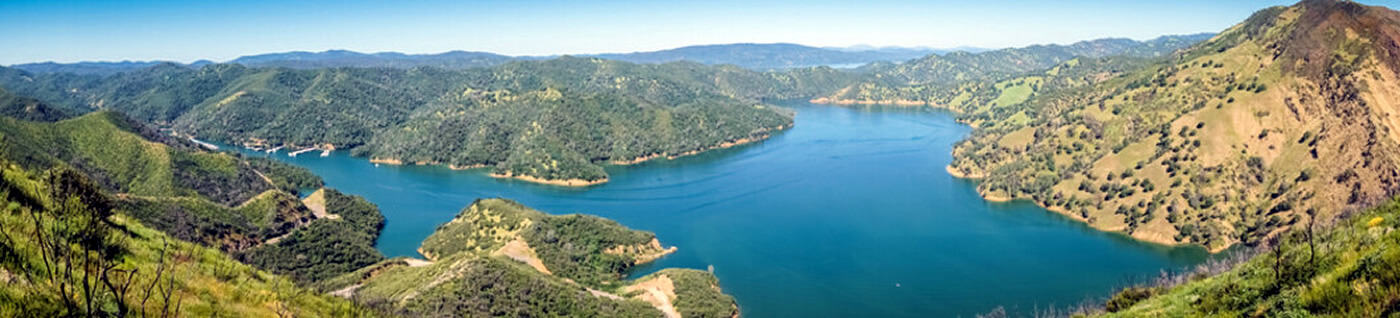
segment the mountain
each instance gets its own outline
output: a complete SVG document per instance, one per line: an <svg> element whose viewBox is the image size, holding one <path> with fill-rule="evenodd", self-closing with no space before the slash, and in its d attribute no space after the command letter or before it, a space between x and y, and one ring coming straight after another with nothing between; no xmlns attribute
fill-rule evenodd
<svg viewBox="0 0 1400 318"><path fill-rule="evenodd" d="M990 51L980 53L954 52L942 55L932 55L899 64L876 64L862 70L872 75L828 97L832 101L847 103L884 101L903 101L907 103L922 103L928 100L916 93L888 94L906 87L936 85L949 85L964 82L995 82L1015 76L1047 69L1076 58L1096 58L1114 56L1124 56L1146 58L1162 56L1210 37L1210 33L1192 35L1166 36L1143 42L1120 38L1112 38L1078 42L1068 45L1039 45Z"/></svg>
<svg viewBox="0 0 1400 318"><path fill-rule="evenodd" d="M433 67L448 69L459 69L494 66L516 59L508 56L482 52L453 51L435 54L407 54L394 52L364 53L342 50L330 50L321 52L303 52L303 51L243 56L228 62L253 67L283 67L297 69L329 68L338 67L383 68L400 68Z"/></svg>
<svg viewBox="0 0 1400 318"><path fill-rule="evenodd" d="M505 199L485 199L474 202L425 240L419 250L428 260L393 259L319 284L317 288L379 306L382 311L408 316L440 315L459 316L598 316L733 317L739 313L734 300L720 290L717 279L709 272L683 269L666 269L629 281L624 280L627 269L653 260L676 250L663 247L653 234L628 229L612 221L587 215L549 215Z"/></svg>
<svg viewBox="0 0 1400 318"><path fill-rule="evenodd" d="M32 73L71 73L76 74L105 76L123 72L131 71L171 62L157 61L123 61L119 62L93 62L59 63L52 62L32 63L13 65L10 67Z"/></svg>
<svg viewBox="0 0 1400 318"><path fill-rule="evenodd" d="M60 120L70 116L67 111L53 107L36 99L15 95L0 87L0 116L4 116L29 121L44 121L48 122Z"/></svg>
<svg viewBox="0 0 1400 318"><path fill-rule="evenodd" d="M169 64L108 76L65 74L36 74L0 67L0 87L76 110L109 109L202 138L254 146L279 146L353 149L354 153L388 163L444 164L459 167L491 167L497 175L569 185L593 184L607 180L601 164L678 156L758 140L792 124L792 114L755 100L778 92L822 91L845 84L842 75L828 67L793 73L761 73L733 67L712 67L693 63L635 64L597 59L567 57L543 61L517 61L493 67L456 70L433 68L327 68L307 70L280 68L251 68L235 64L217 64L195 70Z"/></svg>
<svg viewBox="0 0 1400 318"><path fill-rule="evenodd" d="M990 49L967 46L948 48L914 47L890 46L856 45L843 47L822 47L825 49L847 52L878 52L904 55L909 57L903 60L906 60L926 56L932 54L936 54L940 55L957 51L963 51L973 53L978 53L992 50Z"/></svg>
<svg viewBox="0 0 1400 318"><path fill-rule="evenodd" d="M997 199L1025 198L1104 230L1121 231L1139 239L1168 244L1201 244L1216 252L1238 243L1257 244L1312 217L1329 219L1385 201L1397 192L1397 163L1394 104L1400 59L1399 26L1394 10L1339 1L1305 1L1293 6L1266 9L1204 42L1138 68L1102 72L1079 85L1062 85L1053 89L1017 88L1056 78L1055 71L1001 81L991 92L1016 96L964 106L962 119L979 127L955 147L951 173L982 180L977 188L987 197Z"/></svg>
<svg viewBox="0 0 1400 318"><path fill-rule="evenodd" d="M903 61L930 54L922 51L884 50L848 51L828 49L785 43L764 44L744 43L742 44L727 44L690 46L665 50L645 52L599 54L586 56L637 63L662 63L680 61L690 61L705 64L727 64L757 70L767 70L801 68L820 66L857 66L876 61Z"/></svg>
<svg viewBox="0 0 1400 318"><path fill-rule="evenodd" d="M1056 77L1058 69L1101 70L1111 73L1131 70L1154 58L1161 57L1211 37L1211 33L1190 35L1166 36L1146 41L1136 41L1128 39L1103 39L1079 42L1068 45L1040 45L991 51L979 53L955 52L942 55L932 55L904 63L872 63L857 70L865 76L844 87L812 101L820 103L930 105L953 109L958 109L966 104L992 101L977 99L986 96L997 97L1004 90L1012 90L1011 96L1030 95L1032 90L1039 90L1039 84L1027 85L1042 80L1044 76ZM1030 74L1035 75L1020 81L1018 86L1005 81ZM1088 61L1093 64L1082 68L1077 63ZM1067 74L1077 76L1086 74Z"/></svg>

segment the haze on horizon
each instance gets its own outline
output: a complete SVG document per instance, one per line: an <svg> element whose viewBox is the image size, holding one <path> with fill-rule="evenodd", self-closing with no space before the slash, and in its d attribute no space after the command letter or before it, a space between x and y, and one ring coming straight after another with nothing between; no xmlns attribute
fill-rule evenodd
<svg viewBox="0 0 1400 318"><path fill-rule="evenodd" d="M26 1L0 1L0 38L6 39L7 50L0 50L0 65L50 61L56 62L150 60L189 62L203 59L226 61L239 56L275 52L343 49L365 52L437 53L456 50L489 52L510 55L546 55L649 51L693 45L735 43L792 43L822 47L843 47L857 45L945 48L966 47L996 48L1077 41L1109 37L1148 39L1162 35L1216 32L1242 20L1259 8L1293 3L1280 0L1215 1L1207 0L1152 2L1096 0L1049 2L1022 0L996 2L873 0L856 3L829 1L725 1L701 2L609 0L584 3L559 1L414 1L407 3L312 1L308 2L250 1L223 3L141 0L121 2L95 1ZM1392 0L1362 2L1394 5Z"/></svg>

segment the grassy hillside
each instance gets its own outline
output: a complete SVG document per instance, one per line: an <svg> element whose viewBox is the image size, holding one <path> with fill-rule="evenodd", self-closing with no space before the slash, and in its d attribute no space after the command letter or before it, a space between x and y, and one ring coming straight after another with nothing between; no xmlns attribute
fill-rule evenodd
<svg viewBox="0 0 1400 318"><path fill-rule="evenodd" d="M387 311L406 315L501 316L629 316L732 317L738 310L732 298L721 291L714 276L704 271L668 269L630 281L623 280L628 268L654 259L675 250L663 248L652 234L628 229L612 221L585 215L548 215L505 199L488 199L475 202L425 240L420 250L429 260L390 260L317 284L320 289L351 298Z"/></svg>
<svg viewBox="0 0 1400 318"><path fill-rule="evenodd" d="M1397 72L1396 13L1387 9L1337 1L1306 1L1294 6L1266 9L1209 40L1173 56L1171 60L1086 85L1043 91L1008 109L965 117L980 126L969 139L957 145L950 172L983 179L978 190L991 198L1025 198L1107 230L1124 231L1139 239L1171 244L1192 243L1219 250L1239 242L1254 243L1308 218L1314 212L1325 217L1379 203L1394 194L1397 175L1392 103Z"/></svg>
<svg viewBox="0 0 1400 318"><path fill-rule="evenodd" d="M246 248L266 239L284 234L310 220L311 215L297 200L295 196L277 189L271 179L240 158L227 154L203 152L186 143L151 132L115 113L100 112L54 123L27 122L5 117L0 126L0 155L32 171L60 167L75 169L90 177L107 192L117 194L117 206L128 214L184 240L195 241L230 250ZM319 183L319 178L309 179L304 175L296 175L300 183ZM280 171L296 171L295 168L281 167Z"/></svg>
<svg viewBox="0 0 1400 318"><path fill-rule="evenodd" d="M100 188L77 172L61 168L35 173L27 172L4 160L0 160L0 283L0 316L58 317L63 316L157 316L318 317L371 316L375 314L348 301L300 288L290 280L238 263L220 251L174 238L115 212L112 200Z"/></svg>
<svg viewBox="0 0 1400 318"><path fill-rule="evenodd" d="M1111 300L1107 316L1118 317L1258 316L1392 317L1400 313L1400 248L1400 231L1395 231L1400 217L1400 202L1392 201L1339 222L1333 229L1325 229L1322 222L1296 229L1277 239L1253 258L1229 271L1215 276L1195 275L1181 278L1187 282L1175 287L1140 287L1121 292Z"/></svg>
<svg viewBox="0 0 1400 318"><path fill-rule="evenodd" d="M304 169L264 159L247 159L232 154L207 152L188 143L151 132L117 114L99 112L54 123L29 122L0 117L0 156L31 170L72 169L92 178L105 192L114 194L112 209L178 239L236 253L245 262L304 282L339 275L384 259L373 247L383 220L376 207L360 198L347 196L333 190L317 191L318 202L304 202L295 195L297 190L321 186L321 179Z"/></svg>

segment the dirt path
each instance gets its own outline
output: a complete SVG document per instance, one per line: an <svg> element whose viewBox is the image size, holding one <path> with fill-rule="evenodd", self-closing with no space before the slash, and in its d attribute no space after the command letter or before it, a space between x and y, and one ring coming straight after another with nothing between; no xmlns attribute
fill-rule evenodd
<svg viewBox="0 0 1400 318"><path fill-rule="evenodd" d="M667 318L680 318L681 316L674 306L671 300L675 298L674 285L673 281L667 276L663 274L655 277L655 278L628 286L622 290L627 293L638 291L642 291L642 293L634 297L652 304L656 308L664 313Z"/></svg>
<svg viewBox="0 0 1400 318"><path fill-rule="evenodd" d="M425 260L414 258L408 258L403 260L407 263L409 267L418 267L427 266L433 264L433 262Z"/></svg>
<svg viewBox="0 0 1400 318"><path fill-rule="evenodd" d="M503 255L517 261L525 263L530 266L543 273L552 275L552 273L543 263L538 257L534 250L525 242L521 239L517 237L516 239L506 243L503 247L492 253L496 255Z"/></svg>
<svg viewBox="0 0 1400 318"><path fill-rule="evenodd" d="M325 206L326 204L324 189L319 189L306 198L302 200L303 205L313 212L313 213L317 218L338 219L341 217L336 214L332 214L327 211Z"/></svg>

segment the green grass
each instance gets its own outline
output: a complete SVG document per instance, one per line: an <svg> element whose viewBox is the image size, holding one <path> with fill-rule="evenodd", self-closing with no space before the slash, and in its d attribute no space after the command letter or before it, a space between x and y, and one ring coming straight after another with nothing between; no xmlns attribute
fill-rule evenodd
<svg viewBox="0 0 1400 318"><path fill-rule="evenodd" d="M162 315L195 316L275 317L288 315L312 317L372 316L371 312L346 300L303 289L288 279L261 271L233 260L219 251L173 238L122 215L112 215L99 191L84 179L53 179L52 172L31 174L4 162L0 167L0 249L0 291L0 316ZM59 201L49 193L75 193ZM54 184L64 184L68 192L56 192ZM105 283L132 288L107 289ZM57 260L76 256L72 263Z"/></svg>
<svg viewBox="0 0 1400 318"><path fill-rule="evenodd" d="M1305 227L1283 234L1277 249L1267 249L1231 270L1216 276L1193 276L1191 282L1163 291L1124 310L1108 315L1118 317L1271 316L1294 317L1311 316L1334 317L1379 317L1396 315L1400 310L1400 231L1396 231L1400 215L1400 202L1391 201L1340 222L1334 229L1317 231L1314 238L1309 239Z"/></svg>
<svg viewBox="0 0 1400 318"><path fill-rule="evenodd" d="M1013 81L1008 81L998 84L998 88L1001 89L1001 93L993 102L996 106L1001 107L1011 106L1019 104L1029 99L1043 80L1041 77L1026 77Z"/></svg>

